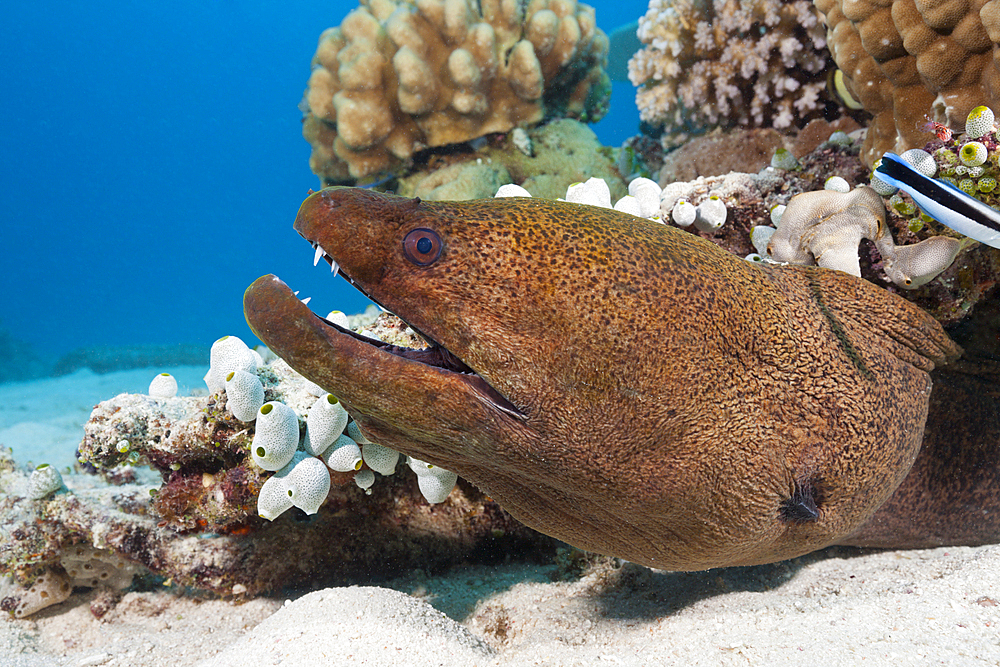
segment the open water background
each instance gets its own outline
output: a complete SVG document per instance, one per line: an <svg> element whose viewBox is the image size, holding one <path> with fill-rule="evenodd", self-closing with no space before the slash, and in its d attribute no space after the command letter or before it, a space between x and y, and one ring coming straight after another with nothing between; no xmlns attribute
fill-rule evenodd
<svg viewBox="0 0 1000 667"><path fill-rule="evenodd" d="M362 311L368 302L342 280L330 281L328 269L311 266L312 250L290 227L300 202L319 181L308 169L309 146L301 136L299 105L319 33L340 22L356 2L182 0L166 3L141 0L134 2L68 2L8 3L0 33L0 163L3 167L0 183L0 330L29 343L43 356L53 357L83 346L191 343L206 345L222 335L234 334L255 342L242 316L242 292L257 277L271 271L312 299L314 311ZM594 128L605 145L618 145L639 128L633 89L628 83L615 83L610 115ZM638 18L647 8L644 0L594 1L599 26L606 32Z"/></svg>

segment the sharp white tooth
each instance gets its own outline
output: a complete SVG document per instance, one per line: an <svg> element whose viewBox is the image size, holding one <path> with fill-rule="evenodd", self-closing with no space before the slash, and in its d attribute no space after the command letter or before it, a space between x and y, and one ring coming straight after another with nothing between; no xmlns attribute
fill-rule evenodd
<svg viewBox="0 0 1000 667"><path fill-rule="evenodd" d="M319 261L325 253L322 248L317 245L315 250L314 261L314 266L317 266Z"/></svg>
<svg viewBox="0 0 1000 667"><path fill-rule="evenodd" d="M307 305L311 299L311 297L308 297L304 299L300 299L301 302L305 305Z"/></svg>
<svg viewBox="0 0 1000 667"><path fill-rule="evenodd" d="M336 261L331 259L331 272L335 275L338 273L339 269L339 265Z"/></svg>

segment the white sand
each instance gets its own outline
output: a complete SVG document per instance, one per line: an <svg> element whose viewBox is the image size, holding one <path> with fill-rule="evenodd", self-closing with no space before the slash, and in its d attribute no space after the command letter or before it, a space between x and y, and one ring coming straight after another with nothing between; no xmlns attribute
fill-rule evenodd
<svg viewBox="0 0 1000 667"><path fill-rule="evenodd" d="M382 588L356 587L319 591L292 601L259 599L241 605L213 600L201 602L164 592L130 593L100 621L88 609L96 592L77 592L69 601L26 620L0 622L0 666L103 665L161 667L263 665L567 665L1000 665L1000 546L871 553L840 549L768 566L689 573L662 573L627 564L619 569L604 567L572 583L551 583L552 568L521 565L457 568L443 576L413 575ZM0 386L0 443L13 447L19 460L69 465L91 405L122 390L144 391L155 370L99 375L84 372L56 380ZM170 369L188 386L199 386L205 369Z"/></svg>

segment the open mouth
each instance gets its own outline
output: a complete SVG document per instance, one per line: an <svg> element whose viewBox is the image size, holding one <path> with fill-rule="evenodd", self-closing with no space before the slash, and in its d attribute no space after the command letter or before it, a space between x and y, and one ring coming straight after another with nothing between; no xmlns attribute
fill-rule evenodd
<svg viewBox="0 0 1000 667"><path fill-rule="evenodd" d="M523 419L527 416L462 360L442 345L401 317L400 318L428 344L426 348L411 348L394 345L361 335L317 315L324 323L340 332L392 355L410 360L448 372L460 374L467 383L499 410L518 419ZM314 250L314 267L323 258L331 268L331 272L344 278L356 289L384 310L390 312L379 301L375 299L340 268L339 264L317 243L308 239Z"/></svg>

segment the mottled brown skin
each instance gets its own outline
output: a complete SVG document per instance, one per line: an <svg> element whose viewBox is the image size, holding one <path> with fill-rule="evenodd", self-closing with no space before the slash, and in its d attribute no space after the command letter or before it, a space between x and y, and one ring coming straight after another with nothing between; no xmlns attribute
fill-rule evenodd
<svg viewBox="0 0 1000 667"><path fill-rule="evenodd" d="M934 366L960 353L934 320L904 300L841 272L801 267L768 268L744 261L691 234L610 210L528 198L432 203L346 188L313 193L302 205L295 226L304 237L321 245L364 292L459 358L486 381L439 368L365 342L316 318L276 277L264 276L247 290L244 310L255 333L293 367L339 397L372 440L450 469L474 483L524 523L579 547L659 568L681 570L762 563L790 558L839 541L863 525L904 479L921 446ZM402 239L417 227L434 230L442 240L441 258L424 268L406 258ZM815 502L815 517L794 507Z"/></svg>
<svg viewBox="0 0 1000 667"><path fill-rule="evenodd" d="M1000 540L1000 370L994 361L963 360L932 373L934 384L922 448L910 472L895 492L867 523L840 543L860 546L914 548L995 543Z"/></svg>

